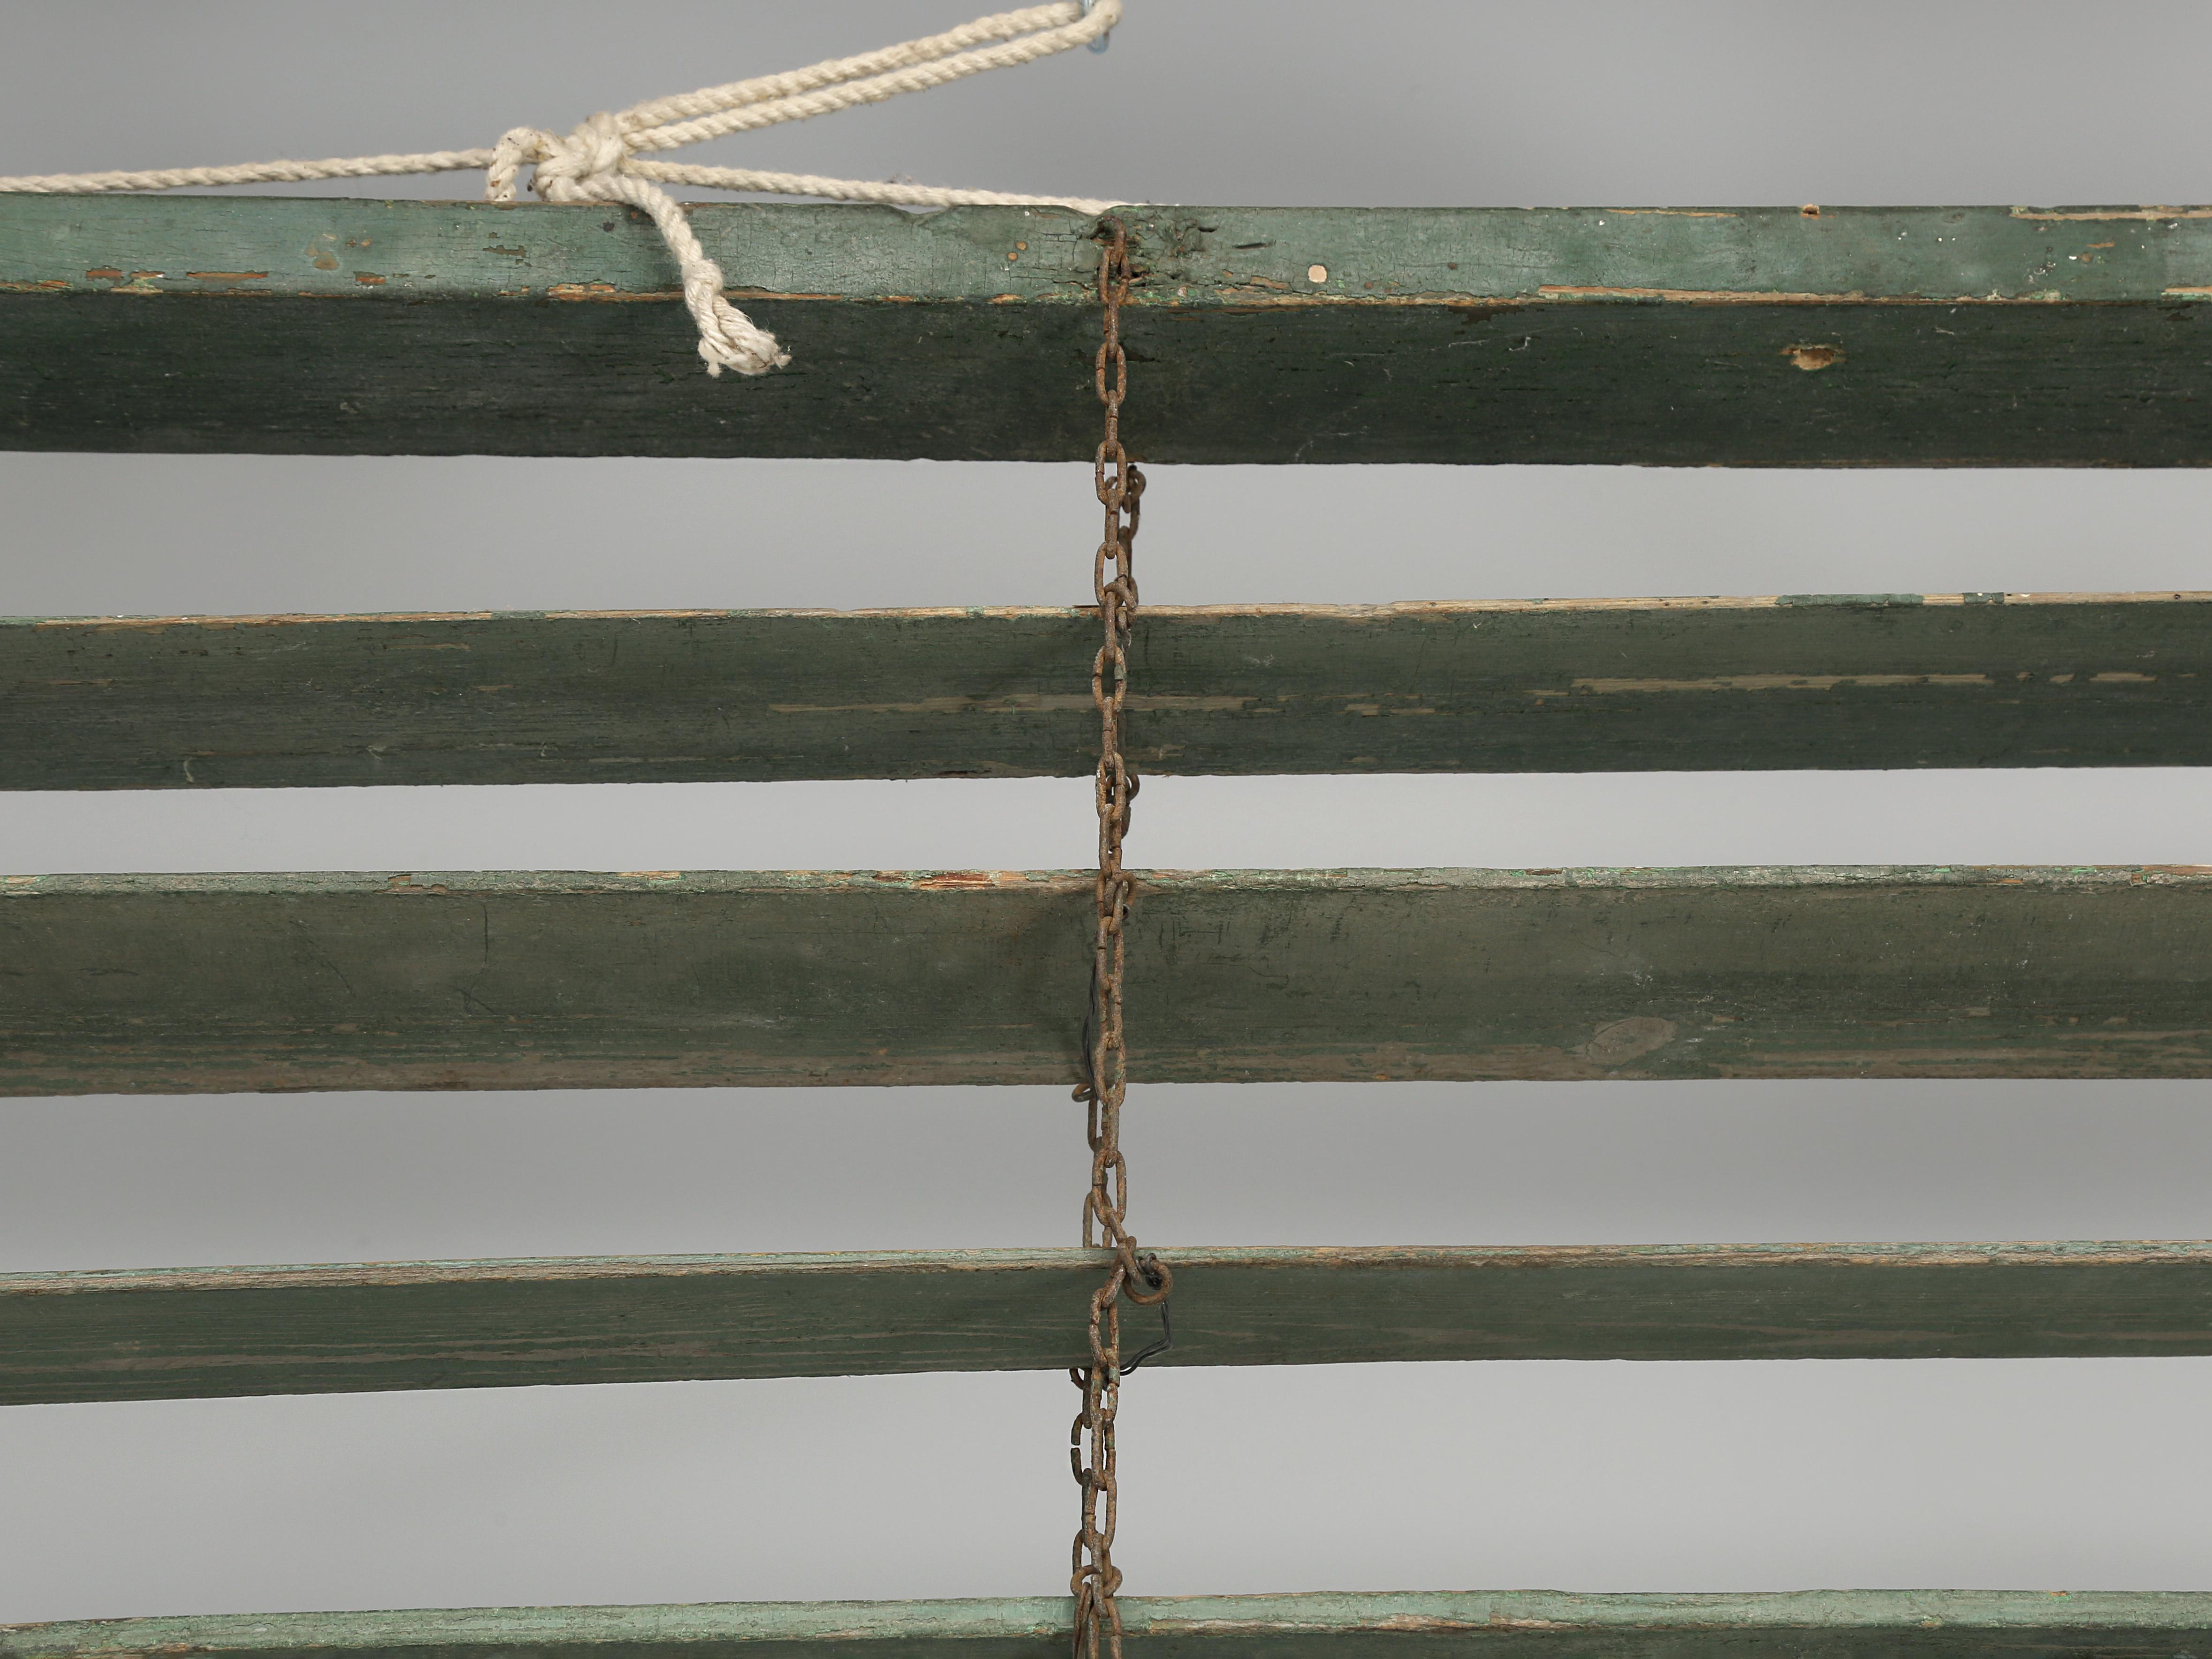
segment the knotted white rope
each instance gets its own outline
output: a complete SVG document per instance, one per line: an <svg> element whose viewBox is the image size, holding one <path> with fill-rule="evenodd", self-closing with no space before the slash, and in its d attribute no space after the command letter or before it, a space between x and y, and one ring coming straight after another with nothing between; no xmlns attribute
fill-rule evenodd
<svg viewBox="0 0 2212 1659"><path fill-rule="evenodd" d="M0 178L0 192L63 193L146 191L485 169L488 201L511 202L521 167L532 167L531 188L549 203L622 203L651 216L679 267L684 301L699 328L698 350L710 374L759 374L790 362L775 340L723 297L724 272L707 254L665 184L922 207L969 205L1060 206L1097 215L1115 204L1079 198L969 191L647 161L639 153L669 149L933 88L985 70L1017 66L1102 40L1121 19L1123 0L1059 0L975 20L954 30L864 54L653 100L586 119L564 137L527 126L510 130L493 149L153 171Z"/></svg>

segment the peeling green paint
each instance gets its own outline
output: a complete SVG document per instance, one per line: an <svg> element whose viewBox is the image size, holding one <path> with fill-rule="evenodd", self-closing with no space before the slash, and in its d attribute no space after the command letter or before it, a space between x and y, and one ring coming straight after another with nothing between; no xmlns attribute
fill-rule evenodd
<svg viewBox="0 0 2212 1659"><path fill-rule="evenodd" d="M1677 465L2203 465L2212 460L2212 373L2201 337L2212 292L2212 222L2192 210L2111 210L2046 215L1990 207L1694 210L1169 209L1131 211L1143 274L1126 327L1137 386L1124 433L1153 461L1638 462ZM700 374L665 251L642 220L609 208L253 198L11 197L0 201L0 440L16 447L291 452L839 455L1024 459L1089 459L1094 442L1091 221L1055 210L959 209L930 216L840 205L703 204L690 219L740 301L794 350L793 368L756 382L723 384Z"/></svg>
<svg viewBox="0 0 2212 1659"><path fill-rule="evenodd" d="M18 876L0 880L0 1093L214 1092L248 1090L1073 1082L1095 880L1087 872L936 872ZM1137 1081L1896 1076L2212 1076L2212 871L2194 867L1914 869L1877 866L1698 870L1145 872L1130 933L1130 1070Z"/></svg>
<svg viewBox="0 0 2212 1659"><path fill-rule="evenodd" d="M95 618L0 622L0 684L9 687L9 718L0 725L0 788L91 788L1084 775L1095 764L1096 723L1085 682L1097 626L1090 612L1058 608L924 611ZM2172 594L1798 596L1778 599L1431 603L1370 606L1147 607L1138 623L1128 745L1141 772L1184 774L2172 765L2212 763L2212 597Z"/></svg>

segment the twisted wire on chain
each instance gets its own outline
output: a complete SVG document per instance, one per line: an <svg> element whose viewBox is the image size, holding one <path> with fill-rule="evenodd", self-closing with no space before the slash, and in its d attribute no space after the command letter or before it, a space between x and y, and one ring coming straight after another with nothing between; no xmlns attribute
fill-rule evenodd
<svg viewBox="0 0 2212 1659"><path fill-rule="evenodd" d="M1121 1376L1120 1302L1164 1305L1172 1291L1172 1273L1153 1255L1140 1255L1126 1225L1127 1175L1119 1141L1120 1114L1127 1088L1122 1011L1125 935L1135 884L1122 865L1122 847L1139 781L1121 751L1121 720L1129 684L1128 650L1138 598L1133 557L1145 480L1120 441L1119 418L1128 381L1119 317L1131 283L1127 226L1111 218L1101 227L1100 294L1103 319L1093 380L1104 411L1104 434L1095 456L1095 489L1104 510L1104 535L1094 559L1094 587L1104 636L1091 668L1091 692L1101 718L1101 753L1094 785L1100 837L1091 1014L1087 1025L1087 1079L1074 1093L1087 1107L1091 1181L1083 1203L1082 1243L1114 1251L1108 1277L1090 1298L1090 1365L1070 1371L1085 1400L1071 1431L1071 1462L1082 1493L1081 1521L1073 1549L1076 1659L1121 1659L1121 1623L1116 1597L1122 1578L1111 1553L1117 1516L1115 1425Z"/></svg>

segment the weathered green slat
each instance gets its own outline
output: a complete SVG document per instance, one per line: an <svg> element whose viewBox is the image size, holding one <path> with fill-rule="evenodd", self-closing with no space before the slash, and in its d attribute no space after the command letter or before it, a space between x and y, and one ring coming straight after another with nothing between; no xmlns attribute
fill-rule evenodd
<svg viewBox="0 0 2212 1659"><path fill-rule="evenodd" d="M1084 1316L1103 1253L1067 1249L798 1255L724 1255L0 1274L0 1404L757 1377L1067 1368L1087 1355ZM1149 1364L1226 1365L1493 1359L1697 1360L2142 1356L2212 1354L2212 1243L2132 1243L1161 1249L1176 1270L1172 1347ZM1150 1334L1152 1316L1131 1310L1132 1331Z"/></svg>
<svg viewBox="0 0 2212 1659"><path fill-rule="evenodd" d="M0 1094L246 1090L1062 1082L1076 1078L1092 913L1089 872L14 876L0 880ZM2212 868L1900 868L1155 872L1141 878L1131 934L1129 1033L1133 1077L1146 1081L1529 1078L2212 1075Z"/></svg>
<svg viewBox="0 0 2212 1659"><path fill-rule="evenodd" d="M1158 209L1131 214L1145 274L1125 325L1137 381L1123 431L1143 459L1183 462L1547 462L1766 465L2203 465L2212 460L2212 209L1784 208L1716 210ZM607 207L295 199L0 197L0 444L43 449L562 454L788 455L1087 460L1096 442L1092 222L1055 210L965 208L925 217L853 206L703 204L691 222L744 306L795 352L791 369L751 382L702 374L667 256L647 223Z"/></svg>
<svg viewBox="0 0 2212 1659"><path fill-rule="evenodd" d="M1097 623L1088 611L1030 609L842 613L720 611L49 620L0 623L0 682L10 693L0 733L0 787L34 789L1075 775L1093 766L1097 737L1086 684ZM2199 764L2212 763L2212 593L2106 595L1900 595L1146 609L1138 626L1131 751L1143 771L1192 774Z"/></svg>
<svg viewBox="0 0 2212 1659"><path fill-rule="evenodd" d="M2212 1595L2187 1592L1920 1590L1812 1591L1744 1595L1581 1595L1548 1591L1359 1593L1121 1599L1130 1653L1144 1659L1361 1659L1451 1655L1562 1659L1885 1659L1893 1655L1988 1656L1991 1659L2201 1659L2212 1650ZM1064 1598L1009 1600L484 1608L149 1618L0 1626L0 1659L705 1659L753 1652L802 1659L1057 1659L1069 1643L1073 1604Z"/></svg>

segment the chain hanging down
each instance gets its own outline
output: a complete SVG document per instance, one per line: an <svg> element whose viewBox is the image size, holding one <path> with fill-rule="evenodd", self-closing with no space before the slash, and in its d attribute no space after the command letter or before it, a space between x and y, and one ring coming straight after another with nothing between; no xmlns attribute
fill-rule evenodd
<svg viewBox="0 0 2212 1659"><path fill-rule="evenodd" d="M1090 1365L1070 1371L1085 1400L1071 1431L1071 1462L1082 1492L1081 1522L1073 1550L1075 1659L1121 1659L1122 1632L1115 1596L1122 1578L1111 1557L1117 1510L1115 1424L1121 1377L1164 1342L1121 1364L1119 1301L1164 1305L1172 1291L1172 1275L1152 1255L1139 1255L1124 1223L1127 1198L1126 1168L1119 1144L1120 1115L1126 1088L1123 1023L1124 935L1134 883L1122 867L1122 845L1139 781L1121 753L1121 720L1128 688L1128 648L1138 596L1132 557L1145 480L1119 441L1119 416L1127 389L1127 360L1120 338L1120 313L1131 283L1127 227L1111 218L1103 223L1099 286L1104 333L1096 357L1095 385L1104 411L1104 433L1094 464L1097 494L1104 508L1104 534L1094 562L1094 587L1104 635L1091 675L1092 696L1102 719L1102 739L1095 793L1100 830L1091 1005L1086 1031L1088 1079L1074 1094L1087 1105L1091 1184L1083 1203L1082 1243L1115 1251L1108 1277L1091 1297L1089 1319Z"/></svg>

